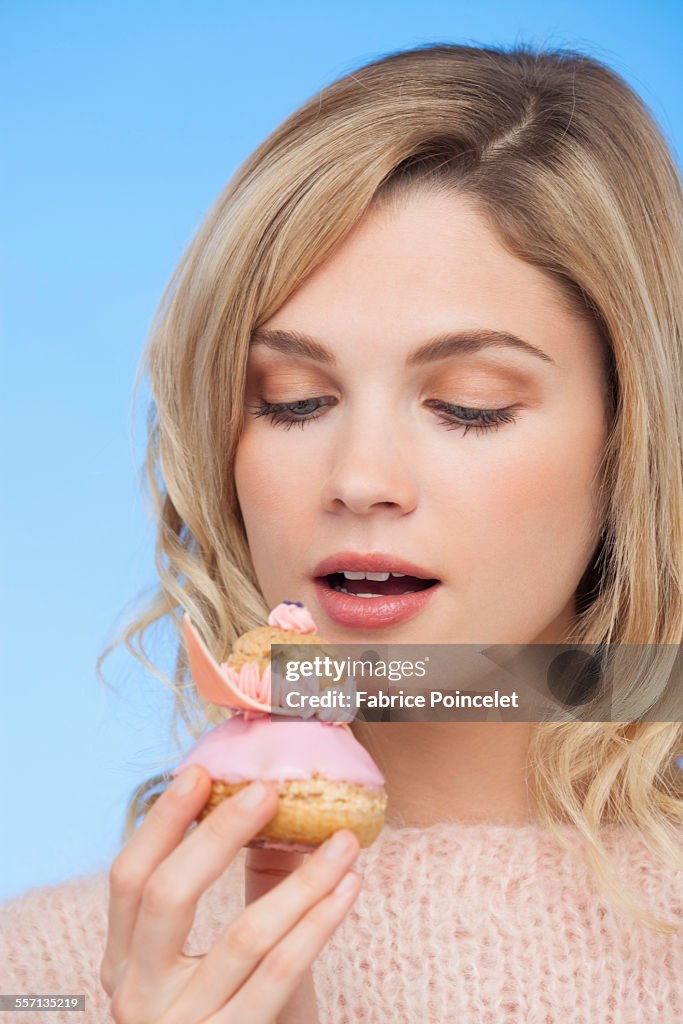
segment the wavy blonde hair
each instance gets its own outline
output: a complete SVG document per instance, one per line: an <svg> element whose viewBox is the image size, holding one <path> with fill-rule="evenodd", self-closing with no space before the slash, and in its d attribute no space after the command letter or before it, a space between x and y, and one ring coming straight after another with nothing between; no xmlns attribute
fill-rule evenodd
<svg viewBox="0 0 683 1024"><path fill-rule="evenodd" d="M268 612L251 560L231 469L242 427L246 364L252 331L269 318L374 203L389 203L419 189L449 191L473 199L510 252L553 275L569 306L597 324L609 358L611 427L603 461L605 517L600 544L579 588L573 642L679 645L683 635L683 369L681 364L682 186L672 155L645 104L616 73L589 56L572 50L537 51L525 44L512 49L440 44L390 54L367 64L322 89L271 133L232 176L183 255L156 312L136 383L148 373L151 385L145 477L155 510L158 590L99 657L96 667L121 642L174 692L173 733L180 716L195 739L226 715L199 697L190 680L182 643L181 614L187 610L220 662L240 634L263 623ZM658 930L674 932L677 927L634 905L614 872L600 835L603 825L636 827L656 853L683 866L681 851L683 730L676 722L546 722L536 727L529 752L537 817L567 845L566 822L576 827L584 854L620 905ZM160 619L173 623L178 648L172 682L147 658L142 637ZM169 777L161 773L139 785L130 800L123 838L128 838Z"/></svg>

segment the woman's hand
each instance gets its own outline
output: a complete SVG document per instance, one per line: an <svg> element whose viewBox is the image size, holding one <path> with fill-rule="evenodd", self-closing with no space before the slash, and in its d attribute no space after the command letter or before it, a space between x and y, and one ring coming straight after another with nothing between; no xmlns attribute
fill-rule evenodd
<svg viewBox="0 0 683 1024"><path fill-rule="evenodd" d="M247 879L247 907L225 928L212 949L202 956L189 956L182 952L193 923L197 902L204 891L224 872L240 849L276 814L277 798L273 784L255 783L221 803L188 835L186 831L208 799L212 780L204 768L191 766L162 794L113 863L110 873L110 903L107 942L100 970L101 983L112 1000L111 1012L117 1024L273 1024L293 996L299 1024L316 1024L318 1017L308 968L350 908L360 890L361 878L349 869L360 851L356 836L346 829L339 832L281 880L269 873L259 882L258 856L266 864L265 851L251 851Z"/></svg>
<svg viewBox="0 0 683 1024"><path fill-rule="evenodd" d="M300 853L258 848L252 848L248 850L245 862L245 903L249 904L269 891L303 862L305 856ZM312 974L310 967L300 978L296 991L278 1015L276 1024L319 1024L315 992Z"/></svg>

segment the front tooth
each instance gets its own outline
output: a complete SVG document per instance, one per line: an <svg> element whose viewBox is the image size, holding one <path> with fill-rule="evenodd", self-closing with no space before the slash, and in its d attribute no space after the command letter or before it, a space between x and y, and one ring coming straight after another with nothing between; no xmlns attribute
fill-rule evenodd
<svg viewBox="0 0 683 1024"><path fill-rule="evenodd" d="M391 575L395 577L404 577L406 574L398 572L392 572Z"/></svg>
<svg viewBox="0 0 683 1024"><path fill-rule="evenodd" d="M337 591L351 596L371 599L372 598L376 598L382 595L372 594L353 594L341 586Z"/></svg>
<svg viewBox="0 0 683 1024"><path fill-rule="evenodd" d="M360 572L344 571L343 574L346 579L351 580L360 580L365 579L377 581L384 581L388 580L390 573L388 572Z"/></svg>

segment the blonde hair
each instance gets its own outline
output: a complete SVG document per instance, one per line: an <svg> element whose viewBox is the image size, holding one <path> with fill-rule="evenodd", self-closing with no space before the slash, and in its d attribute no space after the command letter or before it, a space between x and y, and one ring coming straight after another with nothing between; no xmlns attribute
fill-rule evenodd
<svg viewBox="0 0 683 1024"><path fill-rule="evenodd" d="M611 427L603 461L604 524L600 543L579 589L573 642L678 645L683 635L683 375L681 363L682 187L672 156L645 104L618 75L598 61L573 50L541 51L441 44L389 54L331 83L287 118L237 170L199 228L162 297L139 370L150 376L152 394L145 471L157 522L156 561L161 587L98 660L98 664L121 642L174 692L174 711L195 738L226 715L199 697L189 678L180 629L183 609L189 613L220 662L240 634L263 623L268 611L254 572L231 470L242 427L245 375L250 338L371 207L425 188L472 198L509 251L552 275L569 305L597 324L609 359ZM529 754L538 819L567 843L562 823L575 825L587 857L616 901L657 929L673 933L677 927L633 905L613 871L599 832L606 823L637 828L655 852L681 865L680 827L683 822L683 782L675 758L683 753L683 731L678 723L636 722L543 723L535 728ZM173 683L161 674L144 654L143 634L160 619L174 623L178 642ZM166 775L158 775L137 787L128 808L125 839L151 804Z"/></svg>

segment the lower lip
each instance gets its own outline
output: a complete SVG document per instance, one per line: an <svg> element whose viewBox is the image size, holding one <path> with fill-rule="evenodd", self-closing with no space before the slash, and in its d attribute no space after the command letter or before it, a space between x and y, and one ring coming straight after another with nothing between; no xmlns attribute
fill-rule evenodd
<svg viewBox="0 0 683 1024"><path fill-rule="evenodd" d="M372 598L362 598L336 591L323 579L317 577L314 581L318 601L324 612L336 623L353 628L376 629L389 627L410 620L423 610L440 588L440 582L424 590L403 595L383 596Z"/></svg>

